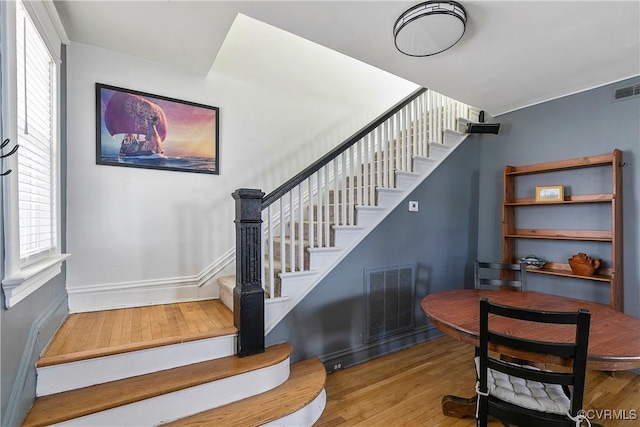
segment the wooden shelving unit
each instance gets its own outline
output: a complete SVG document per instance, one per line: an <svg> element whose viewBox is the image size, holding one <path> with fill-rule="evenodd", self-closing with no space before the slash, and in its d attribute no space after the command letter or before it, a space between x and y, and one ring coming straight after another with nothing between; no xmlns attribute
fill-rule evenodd
<svg viewBox="0 0 640 427"><path fill-rule="evenodd" d="M622 201L622 152L616 149L612 153L522 166L506 166L504 172L504 196L502 226L502 261L506 263L516 262L515 243L516 239L536 239L608 242L611 247L611 258L603 261L610 265L606 268L600 268L596 276L581 276L573 274L568 263L548 261L542 269L528 269L530 273L551 275L559 277L567 277L608 283L610 290L610 306L619 311L623 310ZM516 190L515 176L537 174L591 167L605 167L610 165L612 172L611 193L601 194L586 194L565 196L563 201L538 203L533 198L515 198ZM611 230L558 229L530 229L516 228L516 210L536 206L555 206L559 209L571 204L610 204L610 209Z"/></svg>

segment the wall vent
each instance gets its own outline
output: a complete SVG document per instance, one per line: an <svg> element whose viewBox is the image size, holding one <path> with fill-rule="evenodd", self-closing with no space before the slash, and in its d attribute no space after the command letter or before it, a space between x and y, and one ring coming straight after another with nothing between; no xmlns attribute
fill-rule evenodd
<svg viewBox="0 0 640 427"><path fill-rule="evenodd" d="M413 329L415 324L414 304L415 296L415 265L404 265L390 267L370 269L365 269L365 334L364 341L368 343L395 334Z"/></svg>
<svg viewBox="0 0 640 427"><path fill-rule="evenodd" d="M614 89L613 96L613 102L616 102L640 97L640 84L633 85Z"/></svg>

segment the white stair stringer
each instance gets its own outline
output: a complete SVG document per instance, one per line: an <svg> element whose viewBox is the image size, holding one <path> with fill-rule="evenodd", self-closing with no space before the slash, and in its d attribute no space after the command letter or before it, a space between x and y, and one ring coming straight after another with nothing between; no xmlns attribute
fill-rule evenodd
<svg viewBox="0 0 640 427"><path fill-rule="evenodd" d="M444 134L444 144L429 143L430 158L414 157L413 162L414 172L396 172L396 188L377 188L378 206L356 206L356 216L357 230L346 232L340 239L336 233L336 247L328 248L310 248L311 258L311 271L299 273L281 273L282 285L282 297L270 299L265 305L265 334L269 333L286 315L290 311L377 226L392 211L414 190L467 138L468 134L464 134L447 129ZM337 233L353 226L334 227ZM290 277L294 277L295 283L286 284Z"/></svg>
<svg viewBox="0 0 640 427"><path fill-rule="evenodd" d="M287 381L290 370L290 357L277 364L226 378L158 396L73 419L53 425L58 426L142 426L157 425L177 420L182 418L237 401L268 391Z"/></svg>
<svg viewBox="0 0 640 427"><path fill-rule="evenodd" d="M36 367L37 377L36 396L43 396L118 380L214 359L230 356L236 354L236 341L237 335L233 334L191 341L134 351L41 367Z"/></svg>

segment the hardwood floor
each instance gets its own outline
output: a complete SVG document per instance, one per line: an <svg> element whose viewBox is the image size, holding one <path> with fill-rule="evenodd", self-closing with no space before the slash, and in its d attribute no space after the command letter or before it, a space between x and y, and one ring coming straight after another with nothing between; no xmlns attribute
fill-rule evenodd
<svg viewBox="0 0 640 427"><path fill-rule="evenodd" d="M440 400L446 393L470 398L475 392L475 375L472 361L474 354L473 347L446 336L328 375L326 380L327 404L322 416L315 426L320 427L349 426L384 426L475 427L475 419L458 419L445 416L441 413ZM615 410L620 415L626 416L626 420L611 420L603 418L590 420L607 427L640 427L640 376L627 372L619 372L612 376L602 372L588 371L584 408L595 414L597 410ZM493 421L488 426L503 426L498 422ZM639 419L632 420L634 413Z"/></svg>
<svg viewBox="0 0 640 427"><path fill-rule="evenodd" d="M170 344L235 333L232 314L219 300L210 300L109 310L104 311L72 314L64 323L38 363L39 367L78 360L89 357L96 357Z"/></svg>
<svg viewBox="0 0 640 427"><path fill-rule="evenodd" d="M446 336L328 375L326 379L327 404L322 416L315 425L319 427L350 426L385 426L471 427L475 425L474 419L460 419L444 416L441 411L440 400L447 393L469 398L474 394L475 378L473 367L473 347ZM162 305L70 315L37 365L42 366L80 359L87 356L94 357L191 340L235 332L231 313L218 301L204 301L169 305ZM619 372L612 376L602 372L588 371L584 408L601 414L603 410L615 411L626 418L640 417L640 377L628 372ZM640 427L640 419L613 420L601 418L591 420L607 427ZM489 426L500 427L502 423L492 422Z"/></svg>

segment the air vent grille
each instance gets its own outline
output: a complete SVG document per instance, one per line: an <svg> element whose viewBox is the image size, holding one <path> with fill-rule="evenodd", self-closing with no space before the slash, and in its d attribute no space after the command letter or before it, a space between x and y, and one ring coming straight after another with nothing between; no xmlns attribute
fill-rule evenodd
<svg viewBox="0 0 640 427"><path fill-rule="evenodd" d="M615 89L613 95L613 102L615 102L635 98L640 97L640 84L635 84L637 85L633 85Z"/></svg>
<svg viewBox="0 0 640 427"><path fill-rule="evenodd" d="M365 342L370 342L414 328L414 297L415 293L414 278L415 265L410 265L398 266L365 270Z"/></svg>

